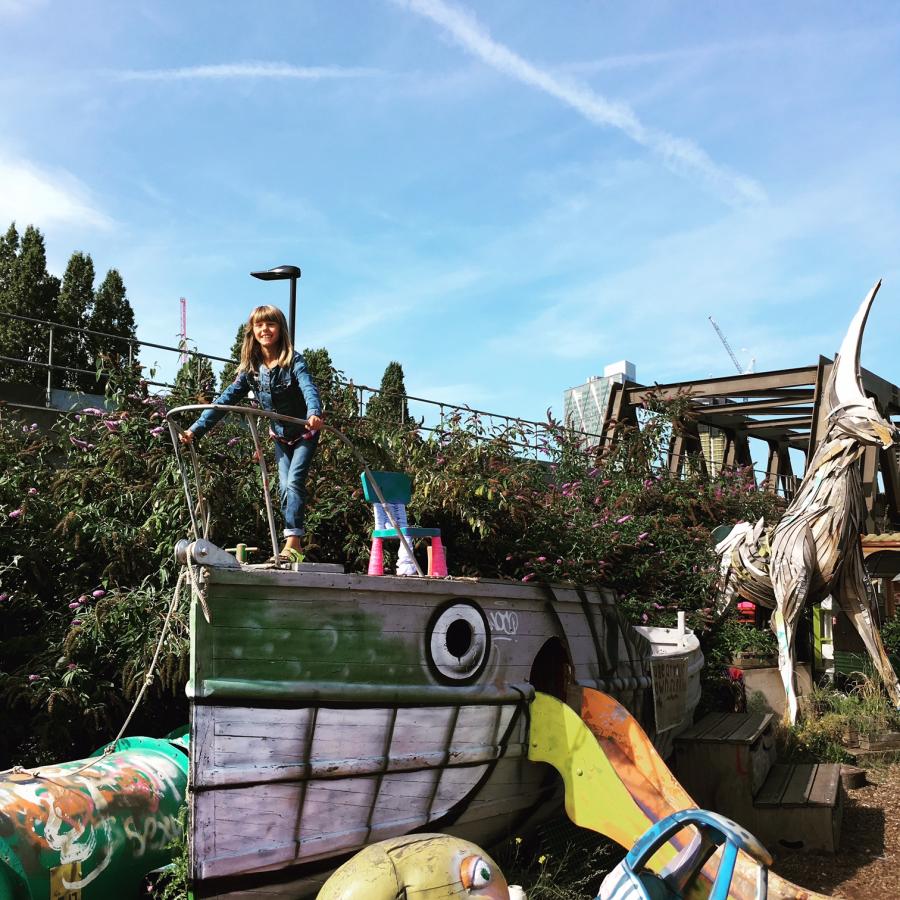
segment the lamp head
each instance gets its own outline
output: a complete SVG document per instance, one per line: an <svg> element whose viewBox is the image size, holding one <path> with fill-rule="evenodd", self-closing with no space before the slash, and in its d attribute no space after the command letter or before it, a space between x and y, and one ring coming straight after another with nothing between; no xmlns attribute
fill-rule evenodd
<svg viewBox="0 0 900 900"><path fill-rule="evenodd" d="M256 271L249 273L254 277L264 281L293 279L301 277L301 268L291 265L281 265L268 270Z"/></svg>

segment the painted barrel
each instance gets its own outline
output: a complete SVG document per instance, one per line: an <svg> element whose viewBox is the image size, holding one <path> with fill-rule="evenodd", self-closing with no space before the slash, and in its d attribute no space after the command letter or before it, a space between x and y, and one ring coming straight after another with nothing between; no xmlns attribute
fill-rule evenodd
<svg viewBox="0 0 900 900"><path fill-rule="evenodd" d="M178 816L185 800L188 766L188 740L186 736L170 739L138 737L121 739L112 753L97 758L4 773L0 778L0 900L89 900L137 896L145 875L171 861L171 844L180 836L182 828Z"/></svg>

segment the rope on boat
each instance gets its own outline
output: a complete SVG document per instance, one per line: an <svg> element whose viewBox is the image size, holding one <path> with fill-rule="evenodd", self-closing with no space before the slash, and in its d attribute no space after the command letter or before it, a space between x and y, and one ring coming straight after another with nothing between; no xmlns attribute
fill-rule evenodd
<svg viewBox="0 0 900 900"><path fill-rule="evenodd" d="M80 767L65 774L69 776L77 775L93 766L99 761L115 752L118 743L122 738L154 678L164 642L169 630L171 619L181 600L182 589L185 581L189 582L194 596L200 603L209 622L209 612L206 600L199 586L193 566L187 561L179 574L154 653L140 689L128 714L114 739L104 748L102 752L91 757ZM26 773L35 778L43 777L39 769L34 770L19 766L15 766L0 773L0 775Z"/></svg>

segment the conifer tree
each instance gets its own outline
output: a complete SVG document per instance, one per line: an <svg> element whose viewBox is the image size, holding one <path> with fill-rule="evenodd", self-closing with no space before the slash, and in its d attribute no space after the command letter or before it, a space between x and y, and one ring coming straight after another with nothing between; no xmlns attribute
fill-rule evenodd
<svg viewBox="0 0 900 900"><path fill-rule="evenodd" d="M82 329L87 328L91 317L94 301L94 282L95 272L91 255L75 251L70 258L64 275L58 303L57 320L61 325ZM56 330L54 336L54 363L72 369L90 370L92 366L91 349L88 336L83 333L62 328ZM54 384L69 389L78 389L89 392L97 389L96 377L92 374L56 371L54 375Z"/></svg>
<svg viewBox="0 0 900 900"><path fill-rule="evenodd" d="M115 269L110 269L97 291L89 326L91 330L104 333L115 337L103 337L91 336L91 351L92 363L94 367L105 357L114 360L129 360L129 342L117 338L136 338L134 312L127 298L125 286L120 273ZM132 347L131 360L135 361L137 354L136 347Z"/></svg>
<svg viewBox="0 0 900 900"><path fill-rule="evenodd" d="M58 279L48 273L46 265L46 252L43 235L36 227L29 225L19 241L13 224L6 233L0 251L0 278L5 288L0 295L3 312L49 321L55 321L60 283ZM0 329L0 354L40 365L47 362L49 327L7 318ZM4 366L3 376L7 381L30 384L46 384L46 368L20 364Z"/></svg>
<svg viewBox="0 0 900 900"><path fill-rule="evenodd" d="M236 377L245 331L245 325L241 324L238 328L230 353L230 357L234 362L226 363L224 366L220 375L220 391L223 391L232 384Z"/></svg>
<svg viewBox="0 0 900 900"><path fill-rule="evenodd" d="M14 222L12 222L3 237L0 237L0 302L5 302L12 283L15 265L19 250L20 238Z"/></svg>
<svg viewBox="0 0 900 900"><path fill-rule="evenodd" d="M11 313L16 311L13 296L13 286L20 243L20 237L13 221L0 240L0 313ZM0 355L16 358L25 358L28 350L21 346L20 324L3 316L0 319ZM18 367L3 365L0 369L0 378L4 381L14 380Z"/></svg>
<svg viewBox="0 0 900 900"><path fill-rule="evenodd" d="M210 403L215 396L215 377L211 362L207 357L192 354L179 369L173 388L170 402L175 405L198 403Z"/></svg>
<svg viewBox="0 0 900 900"><path fill-rule="evenodd" d="M379 392L370 399L366 407L366 417L371 421L380 425L398 426L409 422L409 412L406 397L406 391L401 363L392 360L386 368L382 378Z"/></svg>

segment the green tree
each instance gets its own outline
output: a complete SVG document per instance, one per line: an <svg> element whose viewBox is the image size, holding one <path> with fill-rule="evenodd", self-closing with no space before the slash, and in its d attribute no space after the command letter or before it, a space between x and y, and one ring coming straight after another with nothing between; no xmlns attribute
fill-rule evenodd
<svg viewBox="0 0 900 900"><path fill-rule="evenodd" d="M93 310L90 319L90 329L110 336L105 337L91 336L91 354L93 366L96 367L106 359L114 363L129 359L129 342L118 338L134 339L136 335L134 313L126 294L124 282L119 272L115 269L110 269L96 293ZM132 346L131 361L137 358L136 348Z"/></svg>
<svg viewBox="0 0 900 900"><path fill-rule="evenodd" d="M356 416L358 411L356 391L352 385L345 382L344 373L336 369L326 348L307 348L301 352L308 370L319 392L323 408L329 418L349 419Z"/></svg>
<svg viewBox="0 0 900 900"><path fill-rule="evenodd" d="M0 239L0 313L10 313L15 311L13 296L13 286L20 243L20 237L14 223L11 223L7 231ZM0 319L0 355L17 358L25 358L27 352L21 345L21 326L14 320L7 319L4 314ZM0 377L4 381L14 380L17 370L16 366L0 366Z"/></svg>
<svg viewBox="0 0 900 900"><path fill-rule="evenodd" d="M13 224L3 239L0 251L0 280L3 286L0 296L2 312L50 321L55 320L60 281L47 272L44 238L39 229L29 225L19 241ZM0 331L0 351L3 355L33 363L47 363L49 329L39 324L6 318ZM5 367L4 378L12 382L30 384L40 383L45 375L45 370L32 365L14 365Z"/></svg>
<svg viewBox="0 0 900 900"><path fill-rule="evenodd" d="M62 325L80 329L88 328L94 303L94 284L95 272L91 255L76 251L70 258L63 279L57 310L57 321ZM54 331L54 363L72 369L90 370L91 366L91 348L86 334L65 328ZM90 391L97 389L96 377L92 374L56 371L54 375L54 383L60 387Z"/></svg>
<svg viewBox="0 0 900 900"><path fill-rule="evenodd" d="M369 401L366 408L366 416L371 422L384 426L396 426L410 422L402 365L396 361L391 361L386 368L382 378L379 393L373 396Z"/></svg>
<svg viewBox="0 0 900 900"><path fill-rule="evenodd" d="M220 390L224 391L227 387L231 385L236 377L245 331L245 325L241 324L238 328L229 356L234 361L225 364L220 375Z"/></svg>
<svg viewBox="0 0 900 900"><path fill-rule="evenodd" d="M14 222L12 222L3 237L0 237L0 301L5 302L13 281L15 265L19 250L20 238Z"/></svg>
<svg viewBox="0 0 900 900"><path fill-rule="evenodd" d="M198 355L192 355L186 360L177 373L171 396L171 404L178 405L196 403L209 403L215 396L215 377L210 360L206 357Z"/></svg>

